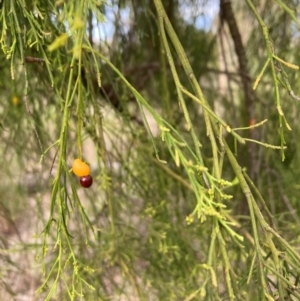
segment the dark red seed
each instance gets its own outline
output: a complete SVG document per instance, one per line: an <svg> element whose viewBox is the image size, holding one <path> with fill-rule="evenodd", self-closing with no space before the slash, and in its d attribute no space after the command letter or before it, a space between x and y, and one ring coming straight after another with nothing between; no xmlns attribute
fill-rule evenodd
<svg viewBox="0 0 300 301"><path fill-rule="evenodd" d="M93 178L89 175L87 176L80 177L80 182L81 186L85 188L89 188L92 184L93 182Z"/></svg>

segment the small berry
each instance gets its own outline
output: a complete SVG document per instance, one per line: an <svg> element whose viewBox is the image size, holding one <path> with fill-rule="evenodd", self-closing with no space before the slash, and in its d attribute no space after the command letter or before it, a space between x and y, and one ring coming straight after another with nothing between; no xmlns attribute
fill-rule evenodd
<svg viewBox="0 0 300 301"><path fill-rule="evenodd" d="M15 106L19 104L19 98L15 96L13 97L12 98L12 102L14 106L15 104Z"/></svg>
<svg viewBox="0 0 300 301"><path fill-rule="evenodd" d="M89 165L84 162L80 159L75 159L73 162L72 166L72 170L75 175L79 177L88 176L90 173L90 169Z"/></svg>
<svg viewBox="0 0 300 301"><path fill-rule="evenodd" d="M81 186L85 188L89 188L92 184L93 183L93 179L92 176L89 175L87 176L80 177L80 182Z"/></svg>

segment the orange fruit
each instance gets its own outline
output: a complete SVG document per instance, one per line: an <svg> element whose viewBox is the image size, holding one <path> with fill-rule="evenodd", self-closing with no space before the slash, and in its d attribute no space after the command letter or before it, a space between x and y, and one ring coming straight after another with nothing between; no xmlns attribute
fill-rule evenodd
<svg viewBox="0 0 300 301"><path fill-rule="evenodd" d="M89 165L81 160L81 159L78 158L73 161L72 168L73 173L77 176L80 177L88 176L90 173L90 169Z"/></svg>

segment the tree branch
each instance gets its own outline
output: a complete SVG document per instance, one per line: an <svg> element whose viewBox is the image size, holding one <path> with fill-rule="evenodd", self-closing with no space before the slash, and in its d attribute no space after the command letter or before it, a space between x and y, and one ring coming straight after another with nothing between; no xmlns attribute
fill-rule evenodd
<svg viewBox="0 0 300 301"><path fill-rule="evenodd" d="M249 73L248 62L246 55L245 49L243 44L242 39L236 20L232 7L230 0L220 0L220 10L221 24L222 26L225 20L228 25L229 29L233 41L236 54L238 59L239 67L239 73L241 77L242 83L245 99L245 104L248 121L252 120L254 117L254 107L255 95L252 86ZM255 144L249 144L248 149L248 164L249 173L250 177L254 180L257 173L255 156L256 152L256 148ZM257 140L256 133L255 131L250 131L249 135L251 139Z"/></svg>

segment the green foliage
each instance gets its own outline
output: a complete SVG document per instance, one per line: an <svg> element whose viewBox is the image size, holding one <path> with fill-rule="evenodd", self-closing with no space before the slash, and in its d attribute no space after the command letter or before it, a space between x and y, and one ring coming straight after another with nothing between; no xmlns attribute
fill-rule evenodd
<svg viewBox="0 0 300 301"><path fill-rule="evenodd" d="M250 74L245 75L230 55L234 50L227 29L207 32L185 22L180 13L180 1L115 1L112 6L104 1L26 1L1 1L0 22L1 66L0 96L1 170L0 199L1 275L4 280L0 287L1 300L9 300L24 296L36 300L299 300L299 189L297 106L299 98L297 62L298 24L292 1L288 3L265 1L260 4L250 0L233 7L239 26L250 20L253 27L244 40ZM90 164L95 184L89 189L82 188L71 168L74 158L82 158ZM102 30L111 8L115 13L115 31L110 41L95 36L96 29ZM254 85L256 100L251 104L244 102L243 80L246 76ZM124 9L130 9L129 19L132 23L125 31L121 13ZM249 105L253 106L255 121L244 115ZM27 286L26 292L15 279L17 274ZM200 5L196 1L189 1L186 5ZM273 14L267 14L269 6Z"/></svg>

